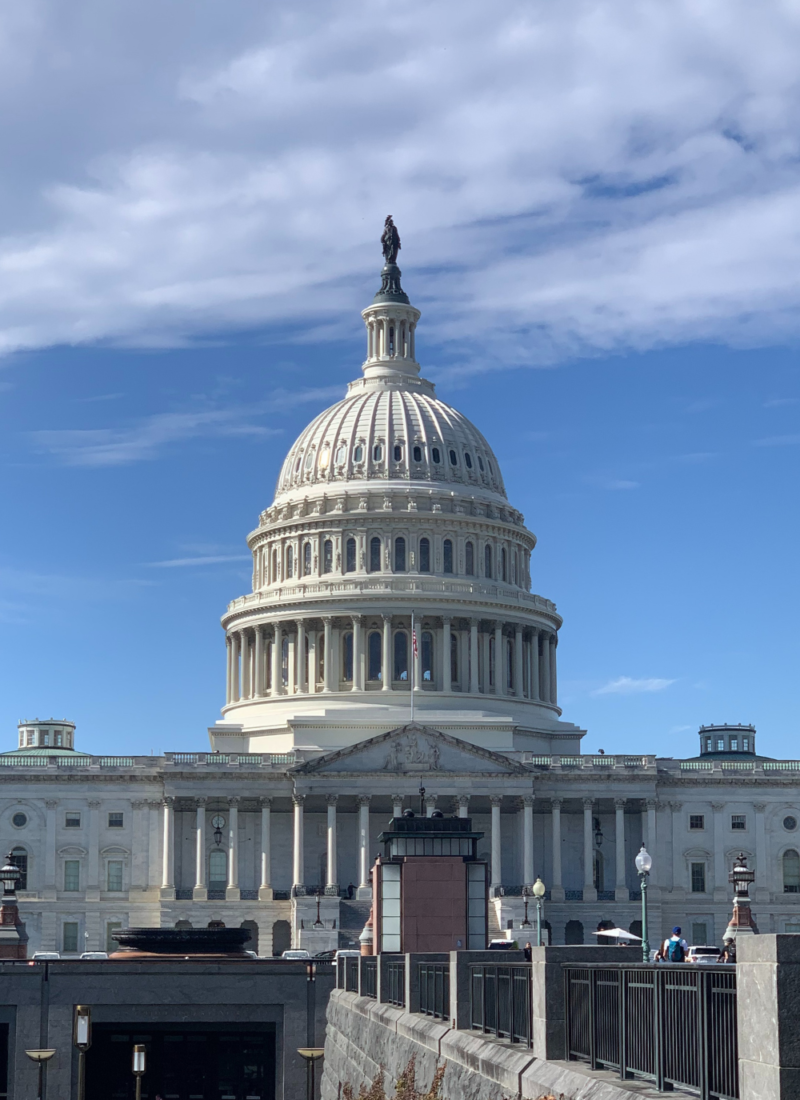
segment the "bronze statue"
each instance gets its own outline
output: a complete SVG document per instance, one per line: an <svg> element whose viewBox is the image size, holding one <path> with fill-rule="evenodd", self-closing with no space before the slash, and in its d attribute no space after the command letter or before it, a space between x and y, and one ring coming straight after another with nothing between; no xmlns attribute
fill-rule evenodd
<svg viewBox="0 0 800 1100"><path fill-rule="evenodd" d="M386 217L384 229L381 238L382 249L385 260L387 264L395 264L397 259L397 255L401 247L399 234L391 215Z"/></svg>

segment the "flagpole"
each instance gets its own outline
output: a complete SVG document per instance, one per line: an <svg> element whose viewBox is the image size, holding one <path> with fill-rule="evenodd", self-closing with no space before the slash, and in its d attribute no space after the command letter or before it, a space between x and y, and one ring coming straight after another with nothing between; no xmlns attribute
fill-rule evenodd
<svg viewBox="0 0 800 1100"><path fill-rule="evenodd" d="M415 632L414 613L412 610L411 617L411 667L410 686L411 692L411 724L414 724L414 708L415 704L414 695L414 674L416 661L414 652L415 648Z"/></svg>

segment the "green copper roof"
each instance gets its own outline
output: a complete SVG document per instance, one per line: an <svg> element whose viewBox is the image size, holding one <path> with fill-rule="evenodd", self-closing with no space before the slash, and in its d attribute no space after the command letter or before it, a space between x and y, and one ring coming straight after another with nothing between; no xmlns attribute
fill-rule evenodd
<svg viewBox="0 0 800 1100"><path fill-rule="evenodd" d="M52 756L61 757L77 757L82 758L89 757L91 754L82 753L75 750L63 747L53 747L46 746L42 747L24 747L0 754L2 756L15 756L48 757Z"/></svg>

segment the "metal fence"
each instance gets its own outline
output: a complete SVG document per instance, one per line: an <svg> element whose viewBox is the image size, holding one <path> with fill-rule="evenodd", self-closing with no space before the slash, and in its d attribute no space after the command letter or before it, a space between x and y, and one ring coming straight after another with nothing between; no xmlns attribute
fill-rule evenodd
<svg viewBox="0 0 800 1100"><path fill-rule="evenodd" d="M377 958L373 956L366 956L361 958L361 995L369 998L376 999L377 995Z"/></svg>
<svg viewBox="0 0 800 1100"><path fill-rule="evenodd" d="M484 964L470 966L471 1027L530 1047L531 1041L531 965L512 965Z"/></svg>
<svg viewBox="0 0 800 1100"><path fill-rule="evenodd" d="M588 1062L592 1067L616 1070L621 1078L636 1077L651 1080L659 1091L676 1087L693 1092L704 1100L739 1100L737 1029L736 970L734 966L652 965L566 965L566 1057Z"/></svg>
<svg viewBox="0 0 800 1100"><path fill-rule="evenodd" d="M450 1020L450 963L421 963L418 968L419 990L419 1012L439 1019Z"/></svg>
<svg viewBox="0 0 800 1100"><path fill-rule="evenodd" d="M349 992L358 992L359 978L359 957L345 957L345 990Z"/></svg>
<svg viewBox="0 0 800 1100"><path fill-rule="evenodd" d="M382 982L381 997L382 1002L405 1008L405 958L401 955L399 958L388 961L384 964L385 983Z"/></svg>

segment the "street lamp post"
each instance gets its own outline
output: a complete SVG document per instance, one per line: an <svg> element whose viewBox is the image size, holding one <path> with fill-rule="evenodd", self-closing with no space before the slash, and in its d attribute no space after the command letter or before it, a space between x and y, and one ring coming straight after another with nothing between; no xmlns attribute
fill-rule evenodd
<svg viewBox="0 0 800 1100"><path fill-rule="evenodd" d="M141 1081L146 1069L146 1049L144 1044L135 1044L133 1048L132 1065L132 1072L136 1079L135 1086L135 1094L136 1100L141 1100Z"/></svg>
<svg viewBox="0 0 800 1100"><path fill-rule="evenodd" d="M528 912L529 898L531 894L531 886L523 885L522 890L522 894L524 902L524 917L521 926L522 928L529 929L531 926L528 916Z"/></svg>
<svg viewBox="0 0 800 1100"><path fill-rule="evenodd" d="M542 916L543 902L546 891L545 883L538 877L532 888L532 891L535 899L537 911L537 947L542 947Z"/></svg>
<svg viewBox="0 0 800 1100"><path fill-rule="evenodd" d="M42 1100L43 1096L43 1075L46 1064L56 1053L55 1049L35 1049L35 1050L25 1050L26 1055L33 1061L38 1064L38 1100Z"/></svg>
<svg viewBox="0 0 800 1100"><path fill-rule="evenodd" d="M79 1052L78 1061L78 1087L77 1100L84 1100L85 1092L85 1055L91 1044L91 1010L89 1006L76 1005L74 1014L73 1041Z"/></svg>
<svg viewBox="0 0 800 1100"><path fill-rule="evenodd" d="M298 1048L298 1052L305 1061L307 1066L307 1100L315 1100L315 1072L316 1062L324 1056L324 1048L306 1047L308 1048Z"/></svg>
<svg viewBox="0 0 800 1100"><path fill-rule="evenodd" d="M652 865L652 858L646 849L643 843L641 848L635 859L636 868L640 878L642 906L642 942L643 962L648 963L650 959L650 949L647 918L647 882Z"/></svg>

